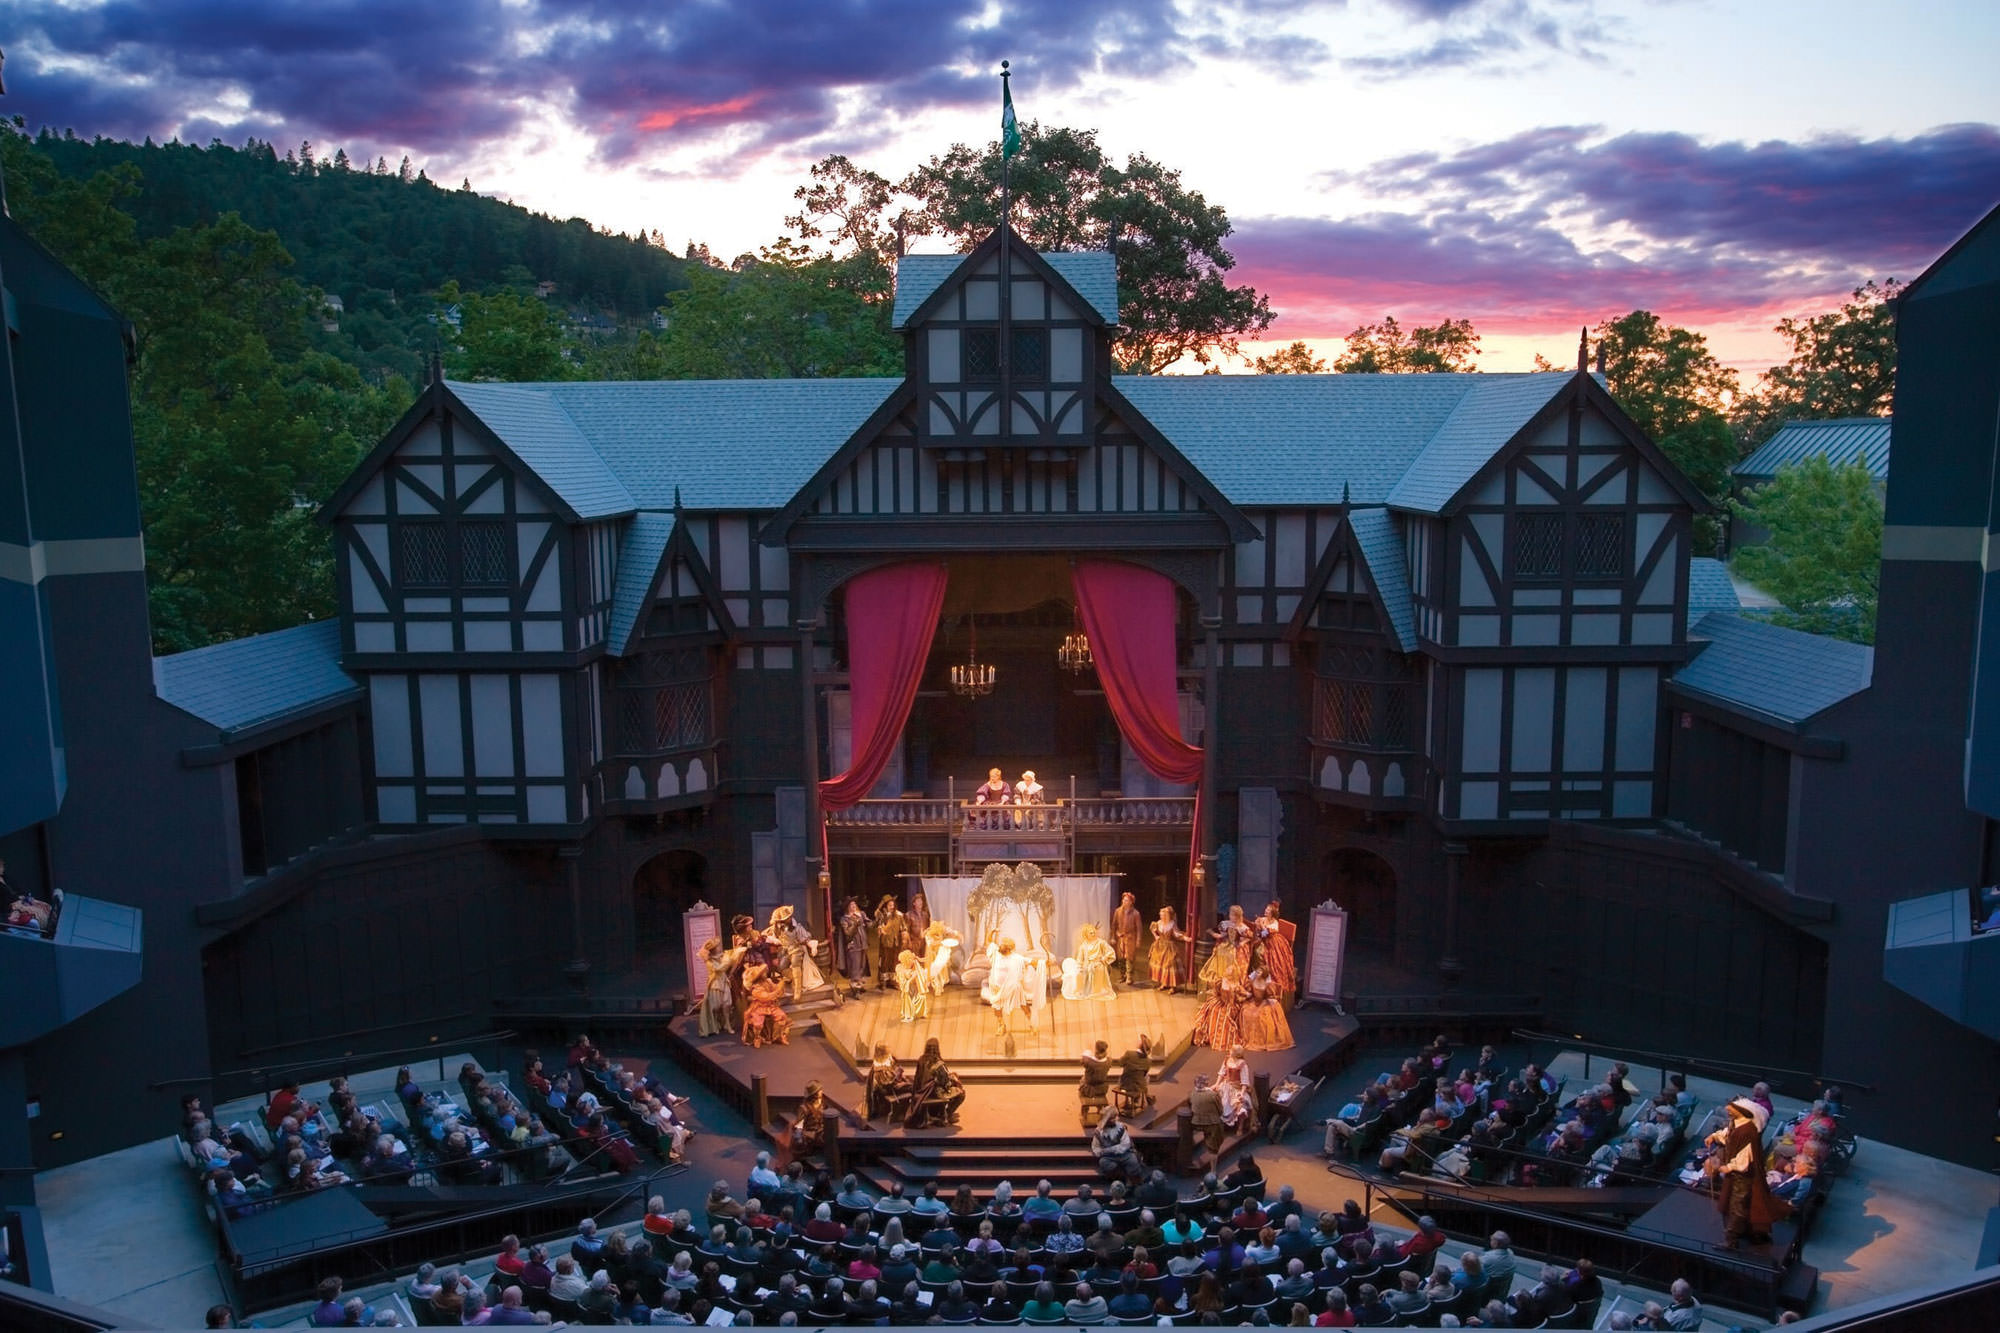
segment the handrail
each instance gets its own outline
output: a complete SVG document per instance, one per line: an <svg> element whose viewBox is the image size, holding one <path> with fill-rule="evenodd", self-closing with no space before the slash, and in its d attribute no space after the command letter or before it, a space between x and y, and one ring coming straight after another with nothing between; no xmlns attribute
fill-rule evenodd
<svg viewBox="0 0 2000 1333"><path fill-rule="evenodd" d="M1872 1092L1876 1090L1874 1083L1828 1076L1819 1072L1645 1050L1588 1041L1576 1034L1550 1033L1527 1029L1514 1029L1510 1035L1521 1040L1552 1043L1589 1054L1604 1054L1658 1065L1664 1074L1670 1070L1691 1071L1706 1069L1731 1075L1747 1073L1760 1076L1802 1080L1816 1084Z"/></svg>
<svg viewBox="0 0 2000 1333"><path fill-rule="evenodd" d="M911 797L865 799L846 809L826 812L826 821L832 826L960 826L975 832L1058 831L1065 825L1090 826L1135 825L1167 826L1192 824L1194 815L1193 796L1157 796L1153 797L1091 797L1052 801L1036 805L987 805L949 798Z"/></svg>
<svg viewBox="0 0 2000 1333"><path fill-rule="evenodd" d="M512 1040L521 1034L512 1029L499 1029L447 1039L435 1039L422 1045L362 1052L348 1052L336 1057L255 1066L212 1072L206 1075L181 1077L159 1080L148 1084L149 1091L159 1091L169 1087L207 1084L240 1077L270 1077L291 1074L311 1068L336 1065L349 1068L374 1060L428 1053L434 1058L437 1053L459 1043L474 1044Z"/></svg>

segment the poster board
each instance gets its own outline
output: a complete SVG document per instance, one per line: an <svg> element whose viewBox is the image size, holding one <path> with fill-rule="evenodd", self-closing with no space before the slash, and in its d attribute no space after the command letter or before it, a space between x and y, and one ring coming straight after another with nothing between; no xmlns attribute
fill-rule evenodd
<svg viewBox="0 0 2000 1333"><path fill-rule="evenodd" d="M1306 968L1302 988L1303 998L1325 1002L1338 1007L1341 1001L1345 951L1348 931L1348 913L1330 899L1312 910Z"/></svg>
<svg viewBox="0 0 2000 1333"><path fill-rule="evenodd" d="M703 957L703 948L708 940L722 936L721 911L699 900L683 913L683 935L688 981L691 1003L698 1004L707 988L707 969Z"/></svg>

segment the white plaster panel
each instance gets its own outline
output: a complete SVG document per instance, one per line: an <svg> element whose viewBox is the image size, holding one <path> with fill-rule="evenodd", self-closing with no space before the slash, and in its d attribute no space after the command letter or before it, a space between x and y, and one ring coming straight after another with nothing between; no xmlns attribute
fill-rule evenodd
<svg viewBox="0 0 2000 1333"><path fill-rule="evenodd" d="M403 608L406 613L414 614L447 613L453 610L453 600L449 597L430 597L409 597L404 599Z"/></svg>
<svg viewBox="0 0 2000 1333"><path fill-rule="evenodd" d="M1621 590L1614 588L1577 588L1572 591L1572 600L1577 605L1618 605L1624 596Z"/></svg>
<svg viewBox="0 0 2000 1333"><path fill-rule="evenodd" d="M1543 772L1551 767L1554 721L1555 673L1552 667L1518 668L1514 673L1510 758L1509 769L1522 772Z"/></svg>
<svg viewBox="0 0 2000 1333"><path fill-rule="evenodd" d="M718 554L718 576L722 588L733 592L746 590L750 587L749 560L750 556L748 522L744 517L726 516L718 520L717 536Z"/></svg>
<svg viewBox="0 0 2000 1333"><path fill-rule="evenodd" d="M1239 595L1237 599L1237 623L1242 624L1253 624L1260 623L1262 618L1263 598L1259 595Z"/></svg>
<svg viewBox="0 0 2000 1333"><path fill-rule="evenodd" d="M1496 668L1476 668L1466 671L1463 683L1462 772L1498 772L1500 765L1500 738L1502 671Z"/></svg>
<svg viewBox="0 0 2000 1333"><path fill-rule="evenodd" d="M1619 460L1620 455L1612 453L1580 453L1577 457L1577 483L1579 487L1586 486L1608 467ZM1622 501L1626 489L1620 481L1607 481L1600 491L1607 491Z"/></svg>
<svg viewBox="0 0 2000 1333"><path fill-rule="evenodd" d="M380 515L386 513L386 493L382 478L379 472L364 484L343 512L350 515Z"/></svg>
<svg viewBox="0 0 2000 1333"><path fill-rule="evenodd" d="M550 524L546 522L527 522L519 525L517 531L517 578L524 579L549 530ZM561 553L559 549L552 553L548 565L552 567L559 563Z"/></svg>
<svg viewBox="0 0 2000 1333"><path fill-rule="evenodd" d="M1560 642L1561 617L1557 615L1537 614L1516 614L1512 619L1510 642L1514 645L1554 645Z"/></svg>
<svg viewBox="0 0 2000 1333"><path fill-rule="evenodd" d="M1077 311L1060 292L1050 288L1049 295L1050 309L1049 316L1052 321L1060 322L1076 320L1080 317Z"/></svg>
<svg viewBox="0 0 2000 1333"><path fill-rule="evenodd" d="M395 652L395 633L393 625L385 622L356 622L354 627L356 652Z"/></svg>
<svg viewBox="0 0 2000 1333"><path fill-rule="evenodd" d="M1239 587L1262 587L1264 583L1265 551L1262 537L1235 545L1236 567L1236 582ZM1260 530L1269 531L1268 521L1259 525Z"/></svg>
<svg viewBox="0 0 2000 1333"><path fill-rule="evenodd" d="M1599 447L1625 444L1624 437L1602 413L1595 409L1587 409L1581 415L1579 426L1579 444L1584 447Z"/></svg>
<svg viewBox="0 0 2000 1333"><path fill-rule="evenodd" d="M1651 770L1654 764L1654 739L1658 710L1657 696L1658 672L1654 667L1627 667L1619 669L1616 734L1616 768L1622 771Z"/></svg>
<svg viewBox="0 0 2000 1333"><path fill-rule="evenodd" d="M929 403L928 413L930 430L935 435L949 435L953 433L954 428L945 408L939 400L933 398Z"/></svg>
<svg viewBox="0 0 2000 1333"><path fill-rule="evenodd" d="M399 514L433 514L437 512L433 505L405 482L399 479L396 483L396 503Z"/></svg>
<svg viewBox="0 0 2000 1333"><path fill-rule="evenodd" d="M408 677L398 674L369 676L370 712L376 775L388 778L413 777L412 740L408 692Z"/></svg>
<svg viewBox="0 0 2000 1333"><path fill-rule="evenodd" d="M794 649L787 645L778 645L762 648L764 669L777 670L792 670L794 665Z"/></svg>
<svg viewBox="0 0 2000 1333"><path fill-rule="evenodd" d="M523 652L559 652L564 650L561 624L554 621L529 621L522 624L522 640Z"/></svg>
<svg viewBox="0 0 2000 1333"><path fill-rule="evenodd" d="M364 613L382 613L387 609L383 598L360 553L351 548L347 551L353 611Z"/></svg>
<svg viewBox="0 0 2000 1333"><path fill-rule="evenodd" d="M965 311L964 318L976 321L997 320L999 316L998 303L998 284L991 282L971 282L962 287Z"/></svg>
<svg viewBox="0 0 2000 1333"><path fill-rule="evenodd" d="M1562 593L1560 589L1539 588L1517 588L1513 595L1513 604L1517 607L1540 607L1561 605Z"/></svg>
<svg viewBox="0 0 2000 1333"><path fill-rule="evenodd" d="M1290 587L1303 586L1310 572L1307 550L1306 517L1303 513L1283 513L1275 516L1273 539L1275 543L1275 582L1277 586Z"/></svg>
<svg viewBox="0 0 2000 1333"><path fill-rule="evenodd" d="M1492 819L1497 817L1499 784L1493 781L1464 781L1460 785L1459 817L1463 819Z"/></svg>
<svg viewBox="0 0 2000 1333"><path fill-rule="evenodd" d="M1660 645L1674 643L1675 617L1669 614L1636 614L1632 618L1631 642L1636 645Z"/></svg>
<svg viewBox="0 0 2000 1333"><path fill-rule="evenodd" d="M1571 621L1571 644L1577 646L1591 646L1614 645L1619 642L1620 630L1620 617L1616 612L1579 613L1573 615Z"/></svg>
<svg viewBox="0 0 2000 1333"><path fill-rule="evenodd" d="M451 621L419 621L407 623L405 630L406 649L411 652L453 652L453 627Z"/></svg>
<svg viewBox="0 0 2000 1333"><path fill-rule="evenodd" d="M1680 503L1680 497L1654 469L1636 464L1639 468L1638 497L1640 503Z"/></svg>
<svg viewBox="0 0 2000 1333"><path fill-rule="evenodd" d="M463 626L465 652L512 652L512 636L511 621L467 621Z"/></svg>
<svg viewBox="0 0 2000 1333"><path fill-rule="evenodd" d="M438 421L434 418L425 420L413 429L408 439L394 452L398 461L412 457L433 456L443 454L442 436Z"/></svg>
<svg viewBox="0 0 2000 1333"><path fill-rule="evenodd" d="M462 609L467 612L507 612L510 608L510 601L503 597L468 597L463 599Z"/></svg>
<svg viewBox="0 0 2000 1333"><path fill-rule="evenodd" d="M441 496L446 494L443 465L434 463L408 464L406 470L411 478L431 492Z"/></svg>
<svg viewBox="0 0 2000 1333"><path fill-rule="evenodd" d="M481 674L472 676L469 681L474 747L474 767L476 776L481 778L512 777L516 771L512 719L510 681L505 675Z"/></svg>
<svg viewBox="0 0 2000 1333"><path fill-rule="evenodd" d="M1568 670L1565 691L1563 751L1563 769L1572 772L1597 772L1605 768L1605 694L1608 676L1607 669L1599 667L1573 667Z"/></svg>
<svg viewBox="0 0 2000 1333"><path fill-rule="evenodd" d="M1253 668L1263 666L1262 646L1254 643L1238 643L1232 645L1232 665L1241 668Z"/></svg>
<svg viewBox="0 0 2000 1333"><path fill-rule="evenodd" d="M1495 605L1493 592L1475 554L1470 537L1462 536L1460 550L1459 595L1460 605L1468 607L1490 607Z"/></svg>
<svg viewBox="0 0 2000 1333"><path fill-rule="evenodd" d="M428 778L458 777L464 774L464 747L460 711L460 682L458 676L446 674L426 674L418 677L424 767Z"/></svg>
<svg viewBox="0 0 2000 1333"><path fill-rule="evenodd" d="M566 794L565 789L559 786L529 786L526 792L527 818L530 823L558 824L567 822Z"/></svg>
<svg viewBox="0 0 2000 1333"><path fill-rule="evenodd" d="M543 565L525 605L526 610L532 612L552 612L560 610L562 604L560 586L561 550L557 549Z"/></svg>
<svg viewBox="0 0 2000 1333"><path fill-rule="evenodd" d="M950 383L959 381L961 360L960 333L959 329L933 328L928 331L929 372L932 382Z"/></svg>
<svg viewBox="0 0 2000 1333"><path fill-rule="evenodd" d="M549 674L533 674L520 677L523 748L522 775L530 777L561 777L565 772L562 736L562 703L559 677Z"/></svg>
<svg viewBox="0 0 2000 1333"><path fill-rule="evenodd" d="M1076 382L1082 379L1083 330L1074 328L1058 328L1050 331L1050 379L1055 382Z"/></svg>
<svg viewBox="0 0 2000 1333"><path fill-rule="evenodd" d="M1531 474L1523 470L1517 470L1515 483L1516 503L1523 505L1554 505L1559 503L1559 498L1552 494Z"/></svg>
<svg viewBox="0 0 2000 1333"><path fill-rule="evenodd" d="M1663 556L1648 578L1638 599L1640 604L1655 605L1670 605L1674 602L1678 562L1676 550Z"/></svg>
<svg viewBox="0 0 2000 1333"><path fill-rule="evenodd" d="M1615 781L1613 789L1612 816L1619 818L1646 818L1652 815L1652 781Z"/></svg>
<svg viewBox="0 0 2000 1333"><path fill-rule="evenodd" d="M1467 614L1459 617L1457 643L1462 646L1498 646L1500 617L1494 615L1479 615Z"/></svg>
<svg viewBox="0 0 2000 1333"><path fill-rule="evenodd" d="M388 824L407 824L415 822L415 792L413 787L402 785L381 785L376 790L377 815L381 821Z"/></svg>

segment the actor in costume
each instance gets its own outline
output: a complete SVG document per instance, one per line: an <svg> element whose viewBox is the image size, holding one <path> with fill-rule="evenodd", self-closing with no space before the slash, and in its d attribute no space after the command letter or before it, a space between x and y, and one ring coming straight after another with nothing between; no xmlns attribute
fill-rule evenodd
<svg viewBox="0 0 2000 1333"><path fill-rule="evenodd" d="M955 1124L966 1095L965 1087L940 1055L937 1038L931 1038L919 1063L914 1085L915 1093L905 1125L910 1128L922 1128L935 1124Z"/></svg>
<svg viewBox="0 0 2000 1333"><path fill-rule="evenodd" d="M1733 1250L1747 1240L1752 1245L1769 1244L1771 1224L1790 1213L1790 1205L1772 1196L1766 1179L1762 1139L1769 1112L1747 1097L1740 1097L1727 1104L1728 1124L1706 1139L1710 1152L1703 1169L1715 1177L1717 1206L1723 1216L1725 1240Z"/></svg>
<svg viewBox="0 0 2000 1333"><path fill-rule="evenodd" d="M763 964L756 964L745 970L750 1002L745 1012L741 1037L742 1043L755 1047L768 1043L789 1044L789 1018L781 1006L784 993L783 974L771 971Z"/></svg>
<svg viewBox="0 0 2000 1333"><path fill-rule="evenodd" d="M1126 1106L1134 1112L1154 1103L1155 1097L1150 1091L1149 1080L1152 1064L1151 1057L1152 1041L1143 1031L1134 1046L1126 1050L1120 1057L1121 1074L1119 1084L1120 1095Z"/></svg>
<svg viewBox="0 0 2000 1333"><path fill-rule="evenodd" d="M1045 803L1045 789L1037 780L1034 770L1025 770L1020 779L1015 785L1013 793L1013 803L1019 805L1040 805Z"/></svg>
<svg viewBox="0 0 2000 1333"><path fill-rule="evenodd" d="M1005 780L1001 769L996 767L989 770L987 782L975 790L974 805L1005 805L1011 803L1012 789Z"/></svg>
<svg viewBox="0 0 2000 1333"><path fill-rule="evenodd" d="M784 951L787 972L791 975L792 997L795 1002L802 1000L804 992L818 989L826 983L813 957L820 944L795 917L795 909L788 904L774 908L767 933Z"/></svg>
<svg viewBox="0 0 2000 1333"><path fill-rule="evenodd" d="M1252 971L1247 983L1247 992L1241 1010L1240 1029L1242 1046L1249 1051L1270 1051L1288 1049L1295 1044L1276 984L1260 970Z"/></svg>
<svg viewBox="0 0 2000 1333"><path fill-rule="evenodd" d="M1199 973L1200 989L1204 995L1214 987L1218 978L1227 975L1240 987L1249 970L1249 955L1252 933L1240 905L1233 905L1213 933L1214 945L1211 955Z"/></svg>
<svg viewBox="0 0 2000 1333"><path fill-rule="evenodd" d="M791 1149L795 1157L818 1149L824 1145L826 1105L822 1085L816 1080L808 1081L791 1134Z"/></svg>
<svg viewBox="0 0 2000 1333"><path fill-rule="evenodd" d="M1173 907L1163 906L1152 928L1153 941L1149 957L1150 978L1158 988L1172 994L1183 981L1183 947L1190 938L1178 928Z"/></svg>
<svg viewBox="0 0 2000 1333"><path fill-rule="evenodd" d="M912 951L906 949L901 951L893 976L900 995L899 1004L900 1022L910 1022L928 1018L928 973L922 962Z"/></svg>
<svg viewBox="0 0 2000 1333"><path fill-rule="evenodd" d="M933 922L925 932L923 960L930 988L933 994L941 995L949 983L954 959L962 947L962 942L956 932L942 922Z"/></svg>
<svg viewBox="0 0 2000 1333"><path fill-rule="evenodd" d="M1224 973L1208 992L1194 1021L1191 1040L1193 1044L1226 1051L1235 1046L1240 1039L1243 990L1232 976Z"/></svg>
<svg viewBox="0 0 2000 1333"><path fill-rule="evenodd" d="M903 948L903 916L893 894L884 894L872 918L876 951L878 988L889 988L895 984L894 977L899 955Z"/></svg>
<svg viewBox="0 0 2000 1333"><path fill-rule="evenodd" d="M1081 1055L1082 1073L1078 1086L1080 1104L1087 1109L1106 1105L1108 1101L1109 1078L1112 1062L1108 1053L1108 1042L1098 1039L1091 1050Z"/></svg>
<svg viewBox="0 0 2000 1333"><path fill-rule="evenodd" d="M731 970L737 959L737 952L725 948L721 938L711 938L703 945L702 956L706 972L706 982L698 1018L698 1033L703 1036L718 1035L736 1030L734 995L731 984Z"/></svg>
<svg viewBox="0 0 2000 1333"><path fill-rule="evenodd" d="M1237 1045L1224 1061L1216 1081L1216 1090L1222 1101L1223 1122L1233 1131L1247 1127L1254 1131L1258 1124L1252 1079L1243 1048Z"/></svg>
<svg viewBox="0 0 2000 1333"><path fill-rule="evenodd" d="M870 921L855 898L850 898L838 923L838 939L840 950L840 967L848 982L851 996L859 996L865 981L869 948Z"/></svg>
<svg viewBox="0 0 2000 1333"><path fill-rule="evenodd" d="M869 1120L892 1118L905 1107L911 1093L911 1081L883 1043L877 1043L867 1076L866 1109Z"/></svg>
<svg viewBox="0 0 2000 1333"><path fill-rule="evenodd" d="M1110 977L1110 966L1116 959L1116 951L1110 943L1102 938L1095 923L1086 923L1081 929L1076 955L1063 963L1062 995L1065 1000L1113 998L1114 992Z"/></svg>
<svg viewBox="0 0 2000 1333"><path fill-rule="evenodd" d="M1111 920L1111 933L1124 984L1132 985L1134 964L1143 962L1141 954L1145 930L1143 915L1136 906L1135 896L1130 891L1122 894L1119 906L1114 910Z"/></svg>
<svg viewBox="0 0 2000 1333"><path fill-rule="evenodd" d="M1296 929L1293 923L1283 920L1281 904L1273 900L1253 925L1257 946L1259 963L1277 992L1281 1003L1291 1004L1297 990L1297 975L1294 954L1294 940Z"/></svg>
<svg viewBox="0 0 2000 1333"><path fill-rule="evenodd" d="M982 997L994 1010L998 1019L997 1035L1004 1037L1010 1031L1012 1014L1028 1005L1025 993L1026 961L1017 951L1014 939L1005 938L988 947L989 968L987 977L982 989ZM1032 1011L1030 1017L1030 1031L1035 1030Z"/></svg>
<svg viewBox="0 0 2000 1333"><path fill-rule="evenodd" d="M902 947L916 953L921 957L926 949L926 935L932 923L932 919L926 896L920 888L911 893L909 906L904 914L904 939Z"/></svg>

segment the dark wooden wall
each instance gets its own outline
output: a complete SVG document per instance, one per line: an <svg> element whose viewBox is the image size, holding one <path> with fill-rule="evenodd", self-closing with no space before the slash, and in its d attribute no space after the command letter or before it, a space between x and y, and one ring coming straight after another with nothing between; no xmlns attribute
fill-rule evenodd
<svg viewBox="0 0 2000 1333"><path fill-rule="evenodd" d="M1686 711L1672 710L1667 713L1671 759L1667 816L1773 874L1785 873L1792 760L1789 752Z"/></svg>

